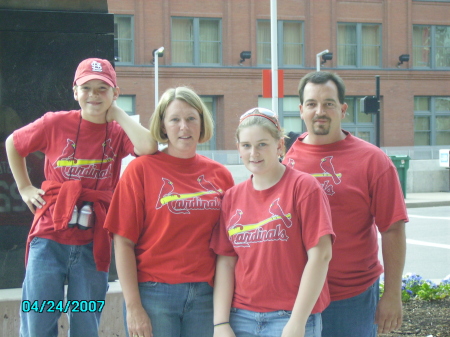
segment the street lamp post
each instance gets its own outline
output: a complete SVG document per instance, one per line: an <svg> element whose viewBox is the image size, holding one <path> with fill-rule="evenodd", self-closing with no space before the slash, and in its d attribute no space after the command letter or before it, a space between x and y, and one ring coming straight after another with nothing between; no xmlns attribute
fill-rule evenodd
<svg viewBox="0 0 450 337"><path fill-rule="evenodd" d="M159 75L158 70L158 60L160 56L160 54L162 54L164 50L164 47L160 47L154 51L154 61L155 71L154 75L155 85L155 109L158 104L159 98L158 88L159 82L158 84L159 78L158 80Z"/></svg>
<svg viewBox="0 0 450 337"><path fill-rule="evenodd" d="M320 66L321 64L320 59L322 55L327 53L330 51L327 49L317 54L316 55L316 71L319 72L320 70Z"/></svg>

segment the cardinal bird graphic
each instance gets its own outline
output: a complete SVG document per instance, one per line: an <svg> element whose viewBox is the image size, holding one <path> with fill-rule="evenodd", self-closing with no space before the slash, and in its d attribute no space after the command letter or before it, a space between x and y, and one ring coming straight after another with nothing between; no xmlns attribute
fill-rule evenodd
<svg viewBox="0 0 450 337"><path fill-rule="evenodd" d="M269 212L273 215L271 216L279 216L283 222L286 227L289 228L292 226L292 222L289 216L290 216L290 214L286 215L285 214L279 204L279 198L278 198L272 202L269 208Z"/></svg>
<svg viewBox="0 0 450 337"><path fill-rule="evenodd" d="M163 178L162 177L163 182L163 186L161 188L158 199L157 200L156 209L158 209L162 207L164 205L159 201L165 196L170 195L173 191L174 190L173 181L172 183L169 179Z"/></svg>
<svg viewBox="0 0 450 337"><path fill-rule="evenodd" d="M115 160L116 155L113 148L111 146L111 139L108 139L104 145L105 146L103 160L104 163L108 163Z"/></svg>
<svg viewBox="0 0 450 337"><path fill-rule="evenodd" d="M333 164L331 162L333 157L332 156L328 156L321 159L320 165L324 172L329 174L332 178L332 179L335 184L338 184L342 181L341 180L335 172Z"/></svg>
<svg viewBox="0 0 450 337"><path fill-rule="evenodd" d="M72 140L68 138L66 147L63 150L61 156L59 156L53 164L54 168L57 168L62 165L59 164L59 161L64 160L72 160L74 155L75 147L75 142Z"/></svg>
<svg viewBox="0 0 450 337"><path fill-rule="evenodd" d="M229 222L230 226L229 225L229 230L236 227L240 229L241 231L243 228L244 227L240 224L238 224L240 220L243 213L243 211L239 209L237 209L235 213L231 218Z"/></svg>
<svg viewBox="0 0 450 337"><path fill-rule="evenodd" d="M213 184L204 178L204 175L200 175L197 180L201 187L207 191L215 191L219 193L220 193L224 192L220 189L217 189Z"/></svg>
<svg viewBox="0 0 450 337"><path fill-rule="evenodd" d="M288 164L291 168L295 168L295 163L294 159L290 158L288 160Z"/></svg>

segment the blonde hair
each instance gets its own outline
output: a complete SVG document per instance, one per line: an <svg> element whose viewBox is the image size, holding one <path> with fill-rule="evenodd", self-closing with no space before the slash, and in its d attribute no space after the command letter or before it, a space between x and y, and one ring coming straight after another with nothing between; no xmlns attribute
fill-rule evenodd
<svg viewBox="0 0 450 337"><path fill-rule="evenodd" d="M270 121L268 115L266 118L261 116L256 115L254 116L249 116L244 119L237 127L235 135L237 143L241 142L239 136L242 129L247 127L254 126L259 126L263 128L270 133L271 136L277 141L286 137L282 128L278 128L275 123L275 121ZM284 156L285 150L284 143L283 141L283 146L281 155ZM276 123L279 124L277 119Z"/></svg>
<svg viewBox="0 0 450 337"><path fill-rule="evenodd" d="M164 133L162 128L166 110L170 103L177 99L185 102L195 109L196 109L200 116L201 120L201 130L198 142L203 143L208 141L213 137L214 127L212 116L210 112L202 100L192 89L185 87L177 87L175 88L171 88L165 91L160 100L155 110L150 119L149 129L152 137L160 143L168 143L168 136Z"/></svg>

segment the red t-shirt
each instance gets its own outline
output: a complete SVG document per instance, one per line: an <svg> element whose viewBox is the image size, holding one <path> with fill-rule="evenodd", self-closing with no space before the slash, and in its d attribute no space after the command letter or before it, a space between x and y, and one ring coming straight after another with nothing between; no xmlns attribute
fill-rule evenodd
<svg viewBox="0 0 450 337"><path fill-rule="evenodd" d="M233 256L238 257L235 269L235 291L232 304L233 307L259 312L267 312L279 310L292 310L297 296L303 271L308 259L307 251L318 244L320 237L329 234L334 235L331 224L331 216L327 198L317 181L307 174L286 167L286 171L278 183L266 190L254 190L251 178L227 191L223 200L220 224L215 227L210 245L218 255ZM328 306L330 299L326 281L312 313L321 312Z"/></svg>
<svg viewBox="0 0 450 337"><path fill-rule="evenodd" d="M134 242L139 282L160 282L172 284L191 282L212 282L215 269L215 255L209 246L212 229L219 217L223 193L234 184L231 174L223 165L198 154L190 159L177 158L158 151L155 155L143 156L132 161L125 170L117 186L104 227L111 232L129 239Z"/></svg>
<svg viewBox="0 0 450 337"><path fill-rule="evenodd" d="M69 180L81 180L83 187L97 190L112 191L117 183L120 175L121 159L129 154L134 154L134 147L130 140L118 123L112 122L101 124L96 124L80 118L81 110L74 111L47 112L44 116L14 132L14 145L19 154L24 157L33 152L40 151L45 154L44 172L46 180L62 182ZM91 230L82 231L75 227L59 231L54 231L52 217L54 206L53 204L46 213L42 216L30 235L51 239L63 244L76 245L86 244L92 241L93 235ZM77 162L71 169L72 159ZM78 207L82 206L80 199Z"/></svg>
<svg viewBox="0 0 450 337"><path fill-rule="evenodd" d="M394 223L401 220L408 221L403 195L395 167L390 159L378 148L371 144L353 136L347 132L346 139L331 144L323 145L312 145L301 142L307 134L301 135L294 143L286 155L284 163L301 171L306 172L317 178L328 197L331 209L333 222L333 228L337 236L336 242L333 246L333 257L329 266L328 279L332 301L349 298L364 292L379 276L384 271L378 257L377 227L380 232L386 231Z"/></svg>

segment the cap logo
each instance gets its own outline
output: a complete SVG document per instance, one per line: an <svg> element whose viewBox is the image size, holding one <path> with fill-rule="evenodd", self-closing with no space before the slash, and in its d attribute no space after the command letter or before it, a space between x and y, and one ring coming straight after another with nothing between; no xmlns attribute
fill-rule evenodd
<svg viewBox="0 0 450 337"><path fill-rule="evenodd" d="M91 63L92 69L92 71L97 72L102 72L102 67L101 63L97 62L98 61L94 61Z"/></svg>

